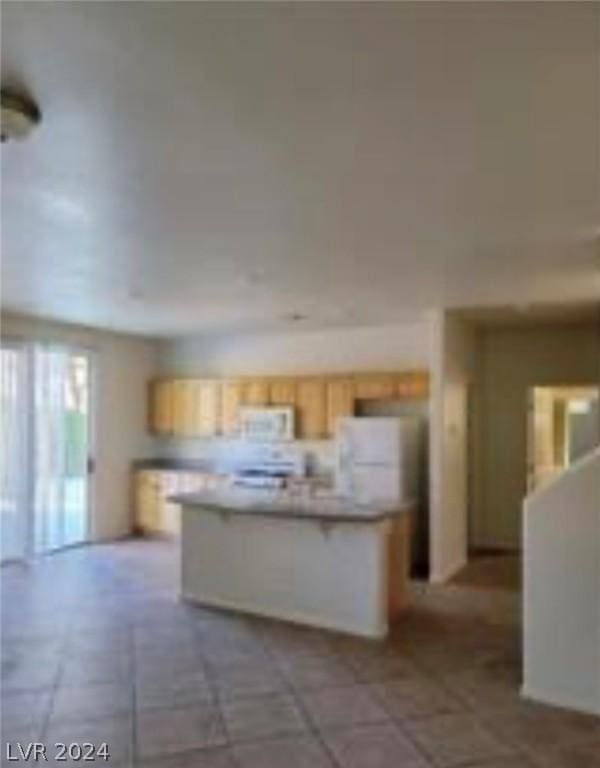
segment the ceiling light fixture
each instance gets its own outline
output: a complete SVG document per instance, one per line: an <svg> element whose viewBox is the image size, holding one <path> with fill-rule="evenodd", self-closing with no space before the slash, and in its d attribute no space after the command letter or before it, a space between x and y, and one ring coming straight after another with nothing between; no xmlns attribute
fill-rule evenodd
<svg viewBox="0 0 600 768"><path fill-rule="evenodd" d="M2 89L0 93L1 109L1 122L0 139L3 143L9 139L23 140L27 137L35 125L41 121L41 113L37 105L28 97L9 90Z"/></svg>

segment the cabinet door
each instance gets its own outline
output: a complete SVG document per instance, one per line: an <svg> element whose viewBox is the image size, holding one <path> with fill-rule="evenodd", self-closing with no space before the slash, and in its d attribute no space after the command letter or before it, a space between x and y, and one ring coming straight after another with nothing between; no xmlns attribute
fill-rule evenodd
<svg viewBox="0 0 600 768"><path fill-rule="evenodd" d="M429 378L427 371L407 371L396 375L396 393L397 397L410 399L427 398L429 391Z"/></svg>
<svg viewBox="0 0 600 768"><path fill-rule="evenodd" d="M296 382L294 378L273 378L269 383L269 404L281 406L294 406L296 397Z"/></svg>
<svg viewBox="0 0 600 768"><path fill-rule="evenodd" d="M427 371L415 371L413 377L413 396L417 398L427 398L429 395L429 375Z"/></svg>
<svg viewBox="0 0 600 768"><path fill-rule="evenodd" d="M335 378L327 381L326 388L327 418L327 435L335 436L337 419L354 415L354 381L350 378Z"/></svg>
<svg viewBox="0 0 600 768"><path fill-rule="evenodd" d="M236 435L239 429L238 412L241 403L242 385L241 381L231 380L226 380L221 382L221 395L220 399L221 403L220 432L224 435Z"/></svg>
<svg viewBox="0 0 600 768"><path fill-rule="evenodd" d="M218 430L220 399L220 391L219 382L215 380L198 380L193 383L194 391L193 434L198 436L207 437L214 436Z"/></svg>
<svg viewBox="0 0 600 768"><path fill-rule="evenodd" d="M179 492L179 473L175 472L160 472L159 483L158 525L161 533L167 533L173 535L179 535L181 527L181 506L169 500L171 496Z"/></svg>
<svg viewBox="0 0 600 768"><path fill-rule="evenodd" d="M302 439L316 439L323 438L326 434L327 423L326 414L326 400L325 381L320 378L306 378L297 380L296 389L296 406L297 426L296 430L297 436Z"/></svg>
<svg viewBox="0 0 600 768"><path fill-rule="evenodd" d="M246 405L254 405L258 406L267 405L269 398L269 391L268 380L264 379L249 379L242 382L241 404Z"/></svg>
<svg viewBox="0 0 600 768"><path fill-rule="evenodd" d="M411 385L411 372L401 372L396 375L396 394L397 398L401 399L405 399L410 397Z"/></svg>
<svg viewBox="0 0 600 768"><path fill-rule="evenodd" d="M169 380L155 380L150 383L149 392L149 422L150 430L158 434L170 434L173 430L173 382Z"/></svg>
<svg viewBox="0 0 600 768"><path fill-rule="evenodd" d="M158 472L147 470L140 470L135 473L135 527L143 532L158 532L160 529L159 521L160 513L160 477Z"/></svg>
<svg viewBox="0 0 600 768"><path fill-rule="evenodd" d="M195 408L195 392L194 381L190 380L176 380L172 382L173 392L173 434L180 436L188 436L193 435Z"/></svg>
<svg viewBox="0 0 600 768"><path fill-rule="evenodd" d="M355 378L355 397L358 399L390 399L394 397L395 393L395 389L394 374L358 374Z"/></svg>

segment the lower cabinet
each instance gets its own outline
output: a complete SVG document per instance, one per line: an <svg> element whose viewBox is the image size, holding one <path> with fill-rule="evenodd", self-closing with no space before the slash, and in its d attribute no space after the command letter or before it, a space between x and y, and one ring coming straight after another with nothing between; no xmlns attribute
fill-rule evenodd
<svg viewBox="0 0 600 768"><path fill-rule="evenodd" d="M134 527L139 530L144 531L153 531L158 530L159 519L160 515L159 511L160 501L160 478L159 473L152 471L141 470L134 473Z"/></svg>
<svg viewBox="0 0 600 768"><path fill-rule="evenodd" d="M218 483L218 476L203 472L187 472L156 469L142 469L133 471L134 501L134 529L141 534L163 534L175 536L179 535L181 526L181 511L179 505L168 500L170 496L180 493L189 493L215 487Z"/></svg>

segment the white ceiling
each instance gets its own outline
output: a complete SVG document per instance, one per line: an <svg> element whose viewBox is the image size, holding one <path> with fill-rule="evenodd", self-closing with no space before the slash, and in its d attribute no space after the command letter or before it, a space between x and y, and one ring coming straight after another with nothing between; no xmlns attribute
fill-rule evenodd
<svg viewBox="0 0 600 768"><path fill-rule="evenodd" d="M282 326L293 311L307 315L306 326L389 322L413 316L428 307L587 301L599 296L599 3L443 4L65 3L6 3L2 4L2 84L24 83L39 102L44 120L28 142L2 145L2 300L7 308L96 325L155 335Z"/></svg>

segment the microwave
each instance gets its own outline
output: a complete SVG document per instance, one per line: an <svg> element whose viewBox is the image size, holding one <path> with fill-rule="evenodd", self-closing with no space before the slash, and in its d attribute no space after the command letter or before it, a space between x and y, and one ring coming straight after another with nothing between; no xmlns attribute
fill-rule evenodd
<svg viewBox="0 0 600 768"><path fill-rule="evenodd" d="M244 439L268 442L289 441L294 439L294 409L290 407L255 407L243 406L238 411L240 436Z"/></svg>

